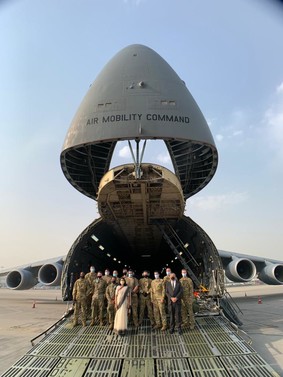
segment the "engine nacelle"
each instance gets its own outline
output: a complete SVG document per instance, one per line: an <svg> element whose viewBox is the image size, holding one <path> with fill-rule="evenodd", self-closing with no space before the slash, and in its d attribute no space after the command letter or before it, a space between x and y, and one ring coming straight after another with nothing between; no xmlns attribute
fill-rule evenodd
<svg viewBox="0 0 283 377"><path fill-rule="evenodd" d="M59 262L55 262L57 263L52 263L43 265L39 270L38 274L38 278L39 282L45 285L50 286L58 286L61 284L62 264Z"/></svg>
<svg viewBox="0 0 283 377"><path fill-rule="evenodd" d="M8 274L6 278L6 284L9 289L20 290L24 290L29 289L35 286L38 282L36 277L29 271L25 269L17 269L19 270L14 270L8 273Z"/></svg>
<svg viewBox="0 0 283 377"><path fill-rule="evenodd" d="M258 276L259 279L263 282L267 284L275 285L279 285L283 284L283 265L279 264L268 264L261 270Z"/></svg>
<svg viewBox="0 0 283 377"><path fill-rule="evenodd" d="M243 258L234 258L226 267L225 269L226 275L231 281L236 282L248 282L252 280L256 275L257 270L255 265L251 260Z"/></svg>

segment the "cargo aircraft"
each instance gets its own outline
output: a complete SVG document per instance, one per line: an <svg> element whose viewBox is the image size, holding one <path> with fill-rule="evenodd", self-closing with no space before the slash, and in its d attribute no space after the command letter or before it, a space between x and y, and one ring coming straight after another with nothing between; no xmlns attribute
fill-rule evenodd
<svg viewBox="0 0 283 377"><path fill-rule="evenodd" d="M93 376L103 375L120 376L198 376L202 375L213 376L278 376L233 329L222 315L223 311L235 324L241 324L233 307L229 302L225 288L225 275L234 282L248 282L257 277L266 284L283 284L283 262L218 250L206 232L192 219L184 214L186 201L206 186L215 174L218 162L218 153L211 133L204 117L185 84L168 64L158 54L148 47L136 44L124 48L107 64L90 87L75 115L66 136L61 155L61 167L68 181L79 191L97 202L100 217L94 220L76 239L67 255L1 272L1 283L13 290L30 289L39 282L47 286L61 285L63 300L72 301L72 287L80 271L88 271L91 265L102 272L106 267L121 272L123 267L131 267L138 274L145 270L163 270L168 266L177 273L182 267L187 269L199 294L200 306L200 316L196 320L196 328L181 335L171 335L152 330L145 321L138 329L130 328L129 335L122 339L116 336L105 326L68 328L64 318L62 325L56 324L54 330L11 368L4 376L36 375ZM164 141L172 161L173 171L151 161L143 162L146 142L160 140ZM120 141L127 141L133 162L110 168L115 145Z"/></svg>
<svg viewBox="0 0 283 377"><path fill-rule="evenodd" d="M206 186L215 174L218 162L218 153L206 120L185 84L163 58L146 46L136 44L126 47L111 59L90 87L75 115L67 133L60 158L62 170L69 182L79 191L97 202L100 217L96 219L78 236L67 255L19 267L12 270L2 270L0 274L1 285L16 290L30 289L38 283L48 286L61 286L63 300L71 300L71 287L80 271L88 271L91 264L99 271L107 268L121 270L125 265L139 272L147 268L161 270L169 266L177 272L183 267L188 270L196 289L200 289L210 297L223 295L225 289L224 276L235 282L248 282L257 277L266 284L283 284L283 262L236 253L218 250L206 232L189 217L184 214L186 201ZM147 140L163 140L171 158L174 172L164 167L151 162L142 162ZM133 162L110 169L112 155L118 141L128 141Z"/></svg>

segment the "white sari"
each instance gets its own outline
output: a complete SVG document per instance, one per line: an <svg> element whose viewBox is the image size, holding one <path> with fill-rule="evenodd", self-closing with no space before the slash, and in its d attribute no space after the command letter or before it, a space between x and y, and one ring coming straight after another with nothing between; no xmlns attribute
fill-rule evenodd
<svg viewBox="0 0 283 377"><path fill-rule="evenodd" d="M118 334L120 333L124 333L127 329L128 321L128 311L130 296L130 290L128 286L122 286L120 285L116 287L115 296L115 305L117 309L116 312L114 322L114 332Z"/></svg>

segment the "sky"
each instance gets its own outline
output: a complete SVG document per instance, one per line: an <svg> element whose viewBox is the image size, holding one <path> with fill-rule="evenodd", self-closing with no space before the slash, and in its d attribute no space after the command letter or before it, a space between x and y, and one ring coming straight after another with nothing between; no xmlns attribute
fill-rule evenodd
<svg viewBox="0 0 283 377"><path fill-rule="evenodd" d="M177 0L7 0L0 2L0 164L1 174L0 197L0 269L15 266L66 254L77 237L98 215L95 201L81 194L68 183L61 170L59 158L64 139L72 119L84 95L103 67L117 52L128 45L138 43L152 48L164 58L185 82L207 120L219 153L218 169L212 181L201 191L186 202L186 213L206 231L218 249L283 260L283 7L273 0ZM148 143L144 160L158 163L172 169L165 145ZM126 143L119 143L115 151L112 167L132 161Z"/></svg>

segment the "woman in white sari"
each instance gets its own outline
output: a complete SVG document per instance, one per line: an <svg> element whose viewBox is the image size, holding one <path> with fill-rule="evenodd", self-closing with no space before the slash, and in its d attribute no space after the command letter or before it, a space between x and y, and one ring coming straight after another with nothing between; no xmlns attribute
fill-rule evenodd
<svg viewBox="0 0 283 377"><path fill-rule="evenodd" d="M126 282L124 278L120 278L120 285L117 286L115 293L115 304L116 312L114 322L114 332L119 335L124 335L126 330L127 330L128 320L128 311L130 307L131 303L130 289L126 284Z"/></svg>

